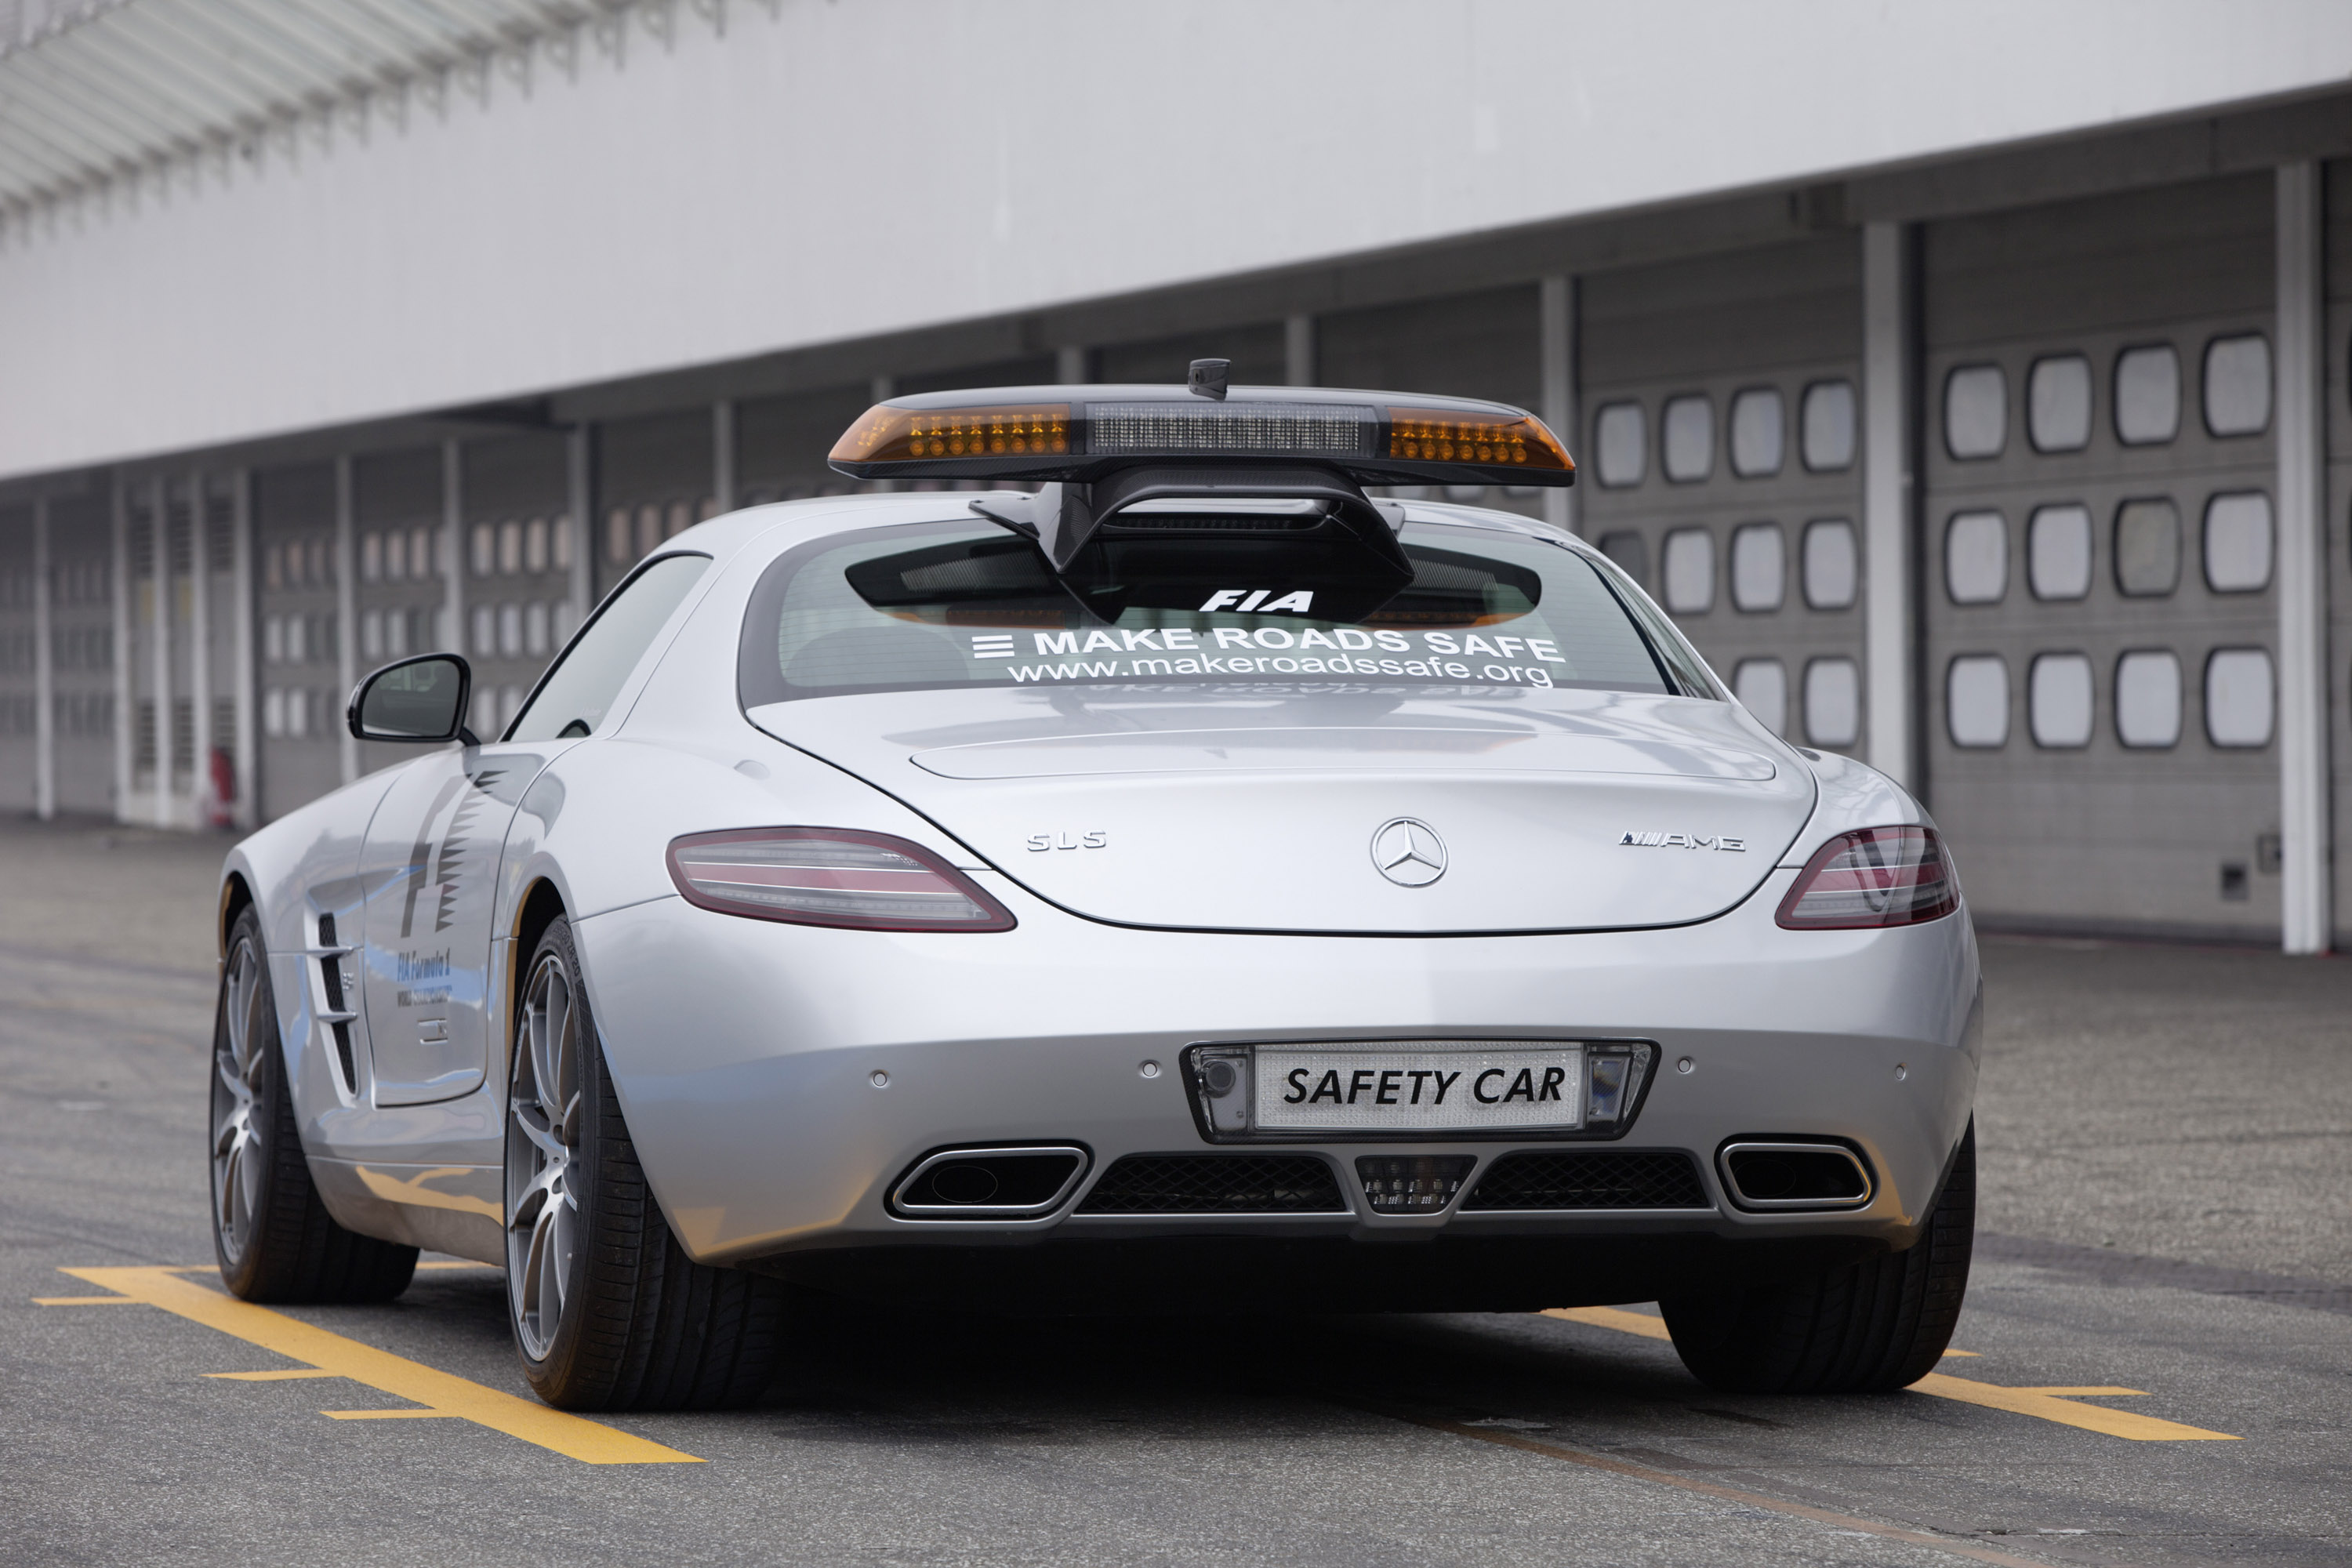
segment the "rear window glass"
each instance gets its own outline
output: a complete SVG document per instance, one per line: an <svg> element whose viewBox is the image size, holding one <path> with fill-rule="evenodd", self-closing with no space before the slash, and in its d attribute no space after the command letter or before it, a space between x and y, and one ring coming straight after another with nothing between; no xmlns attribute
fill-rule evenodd
<svg viewBox="0 0 2352 1568"><path fill-rule="evenodd" d="M838 535L787 553L769 569L751 599L743 637L740 686L746 707L800 698L898 689L1149 682L1550 688L1713 695L1694 670L1671 686L1659 655L1683 663L1679 647L1656 651L1601 569L1573 551L1523 535L1464 526L1409 523L1401 539L1415 576L1404 590L1374 605L1280 575L1276 562L1206 544L1181 570L1078 588L1059 580L1030 540L978 520Z"/></svg>

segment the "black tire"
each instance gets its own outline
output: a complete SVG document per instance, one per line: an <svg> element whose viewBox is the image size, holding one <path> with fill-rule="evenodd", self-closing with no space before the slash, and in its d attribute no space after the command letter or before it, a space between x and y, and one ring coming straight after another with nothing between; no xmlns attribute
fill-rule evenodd
<svg viewBox="0 0 2352 1568"><path fill-rule="evenodd" d="M1906 1250L1794 1279L1717 1295L1682 1298L1659 1303L1678 1354L1693 1375L1715 1389L1742 1394L1831 1394L1899 1390L1935 1370L1954 1330L1966 1290L1972 1247L1976 1184L1974 1133L1970 1121L1919 1242Z"/></svg>
<svg viewBox="0 0 2352 1568"><path fill-rule="evenodd" d="M242 1300L271 1303L358 1303L389 1301L407 1289L419 1249L350 1232L330 1215L312 1180L299 1137L258 918L249 906L233 923L216 1010L210 1117L212 1216L216 1256L225 1287Z"/></svg>
<svg viewBox="0 0 2352 1568"><path fill-rule="evenodd" d="M507 1142L508 1290L509 1319L526 1377L543 1401L564 1410L627 1410L740 1407L757 1401L773 1376L782 1346L788 1290L776 1279L695 1263L674 1237L638 1163L595 1029L568 920L558 917L541 938L527 967L514 1029Z"/></svg>

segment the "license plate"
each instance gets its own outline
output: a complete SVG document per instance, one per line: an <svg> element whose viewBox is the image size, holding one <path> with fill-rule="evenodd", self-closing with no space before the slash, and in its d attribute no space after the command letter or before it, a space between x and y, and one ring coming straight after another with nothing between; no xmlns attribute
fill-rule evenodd
<svg viewBox="0 0 2352 1568"><path fill-rule="evenodd" d="M1254 1122L1258 1130L1421 1132L1512 1129L1577 1130L1582 1125L1584 1051L1580 1044L1524 1045L1465 1041L1384 1047L1258 1046L1253 1057Z"/></svg>

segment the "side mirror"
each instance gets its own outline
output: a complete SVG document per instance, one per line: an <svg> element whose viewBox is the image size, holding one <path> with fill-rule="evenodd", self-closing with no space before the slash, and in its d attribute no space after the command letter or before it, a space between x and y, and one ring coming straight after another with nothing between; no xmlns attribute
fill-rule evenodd
<svg viewBox="0 0 2352 1568"><path fill-rule="evenodd" d="M438 743L455 740L479 744L463 724L470 695L471 668L461 656L434 653L404 659L383 667L364 679L354 691L346 717L351 733L362 741Z"/></svg>

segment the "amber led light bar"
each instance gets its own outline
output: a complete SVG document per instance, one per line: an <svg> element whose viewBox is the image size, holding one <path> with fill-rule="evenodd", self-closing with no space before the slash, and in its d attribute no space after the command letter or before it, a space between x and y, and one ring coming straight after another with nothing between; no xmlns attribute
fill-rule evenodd
<svg viewBox="0 0 2352 1568"><path fill-rule="evenodd" d="M1139 464L1213 465L1309 463L1344 472L1360 483L1492 482L1557 486L1574 483L1575 465L1555 436L1533 414L1507 405L1473 401L1299 388L1238 388L1213 400L1171 385L1001 388L908 396L876 405L848 428L829 454L831 467L858 479L996 479L1083 483Z"/></svg>
<svg viewBox="0 0 2352 1568"><path fill-rule="evenodd" d="M1538 471L1573 473L1574 464L1552 433L1531 414L1506 419L1465 418L1454 411L1394 406L1386 410L1389 418L1387 453L1391 458L1525 468Z"/></svg>

